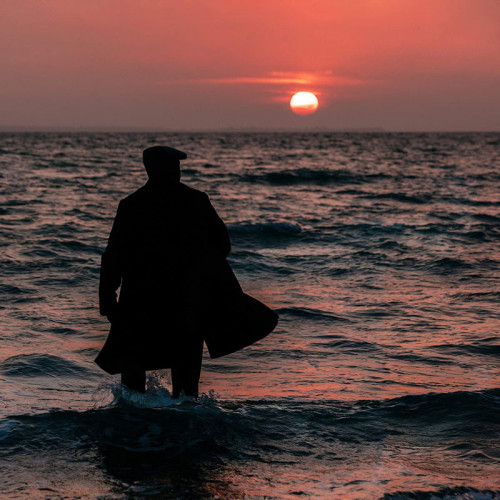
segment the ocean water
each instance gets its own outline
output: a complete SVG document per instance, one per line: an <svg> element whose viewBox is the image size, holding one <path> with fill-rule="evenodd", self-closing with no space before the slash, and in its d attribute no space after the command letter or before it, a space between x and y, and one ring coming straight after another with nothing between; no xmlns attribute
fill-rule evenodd
<svg viewBox="0 0 500 500"><path fill-rule="evenodd" d="M0 135L0 243L1 247L0 360L0 496L7 498L287 498L484 499L500 498L500 345L500 134L436 134L44 133L4 133ZM107 335L108 325L97 313L99 263L119 200L147 181L141 162L142 148L157 144L171 145L189 153L183 165L183 182L207 192L229 229L233 247L230 261L245 291L279 311L280 321L274 333L255 345L227 357L211 361L205 351L199 401L170 399L169 371L149 373L148 391L143 397L121 390L117 378L105 374L92 362Z"/></svg>

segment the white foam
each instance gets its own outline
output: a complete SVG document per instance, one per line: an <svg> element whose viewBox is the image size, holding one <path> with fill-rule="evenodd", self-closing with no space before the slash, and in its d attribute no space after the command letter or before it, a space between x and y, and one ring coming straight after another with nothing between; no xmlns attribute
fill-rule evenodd
<svg viewBox="0 0 500 500"><path fill-rule="evenodd" d="M216 395L213 390L203 393L197 398L190 396L185 396L182 392L180 398L173 398L171 393L166 386L169 382L169 376L167 371L154 371L147 374L146 391L144 394L131 390L123 386L120 381L115 379L106 381L99 385L94 396L94 409L101 408L121 406L131 406L141 408L169 408L181 410L187 410L202 406L205 407L209 406L212 407L216 406Z"/></svg>

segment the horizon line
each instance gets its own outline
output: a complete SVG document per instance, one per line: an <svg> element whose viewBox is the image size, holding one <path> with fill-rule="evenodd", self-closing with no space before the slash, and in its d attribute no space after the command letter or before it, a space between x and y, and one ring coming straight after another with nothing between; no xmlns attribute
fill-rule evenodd
<svg viewBox="0 0 500 500"><path fill-rule="evenodd" d="M92 127L84 126L80 127L76 126L71 127L59 126L40 126L36 127L28 126L0 126L0 133L14 133L18 132L31 133L142 133L500 133L500 129L490 130L434 130L430 129L422 130L392 130L381 127L345 127L329 128L323 127L293 128L277 127L273 128L257 127L229 127L198 129L181 128L177 129L166 128L134 127L116 127L110 126L104 127L98 126Z"/></svg>

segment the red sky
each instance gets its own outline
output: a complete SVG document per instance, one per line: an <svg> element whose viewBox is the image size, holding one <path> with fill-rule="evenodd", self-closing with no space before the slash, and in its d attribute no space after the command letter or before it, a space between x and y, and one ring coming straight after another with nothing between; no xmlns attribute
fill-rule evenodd
<svg viewBox="0 0 500 500"><path fill-rule="evenodd" d="M500 0L86 0L1 0L0 9L0 126L107 128L113 127L179 130L194 130L254 127L259 128L327 128L380 127L391 130L500 130ZM314 91L320 100L319 112L308 116L295 116L287 106L292 93L301 90Z"/></svg>

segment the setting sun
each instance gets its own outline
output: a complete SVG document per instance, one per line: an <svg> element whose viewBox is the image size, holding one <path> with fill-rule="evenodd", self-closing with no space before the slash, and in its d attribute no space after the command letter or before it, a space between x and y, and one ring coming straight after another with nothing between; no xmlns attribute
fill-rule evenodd
<svg viewBox="0 0 500 500"><path fill-rule="evenodd" d="M290 107L294 113L301 115L305 115L314 113L318 108L319 103L317 97L313 93L302 91L294 94L290 101Z"/></svg>

